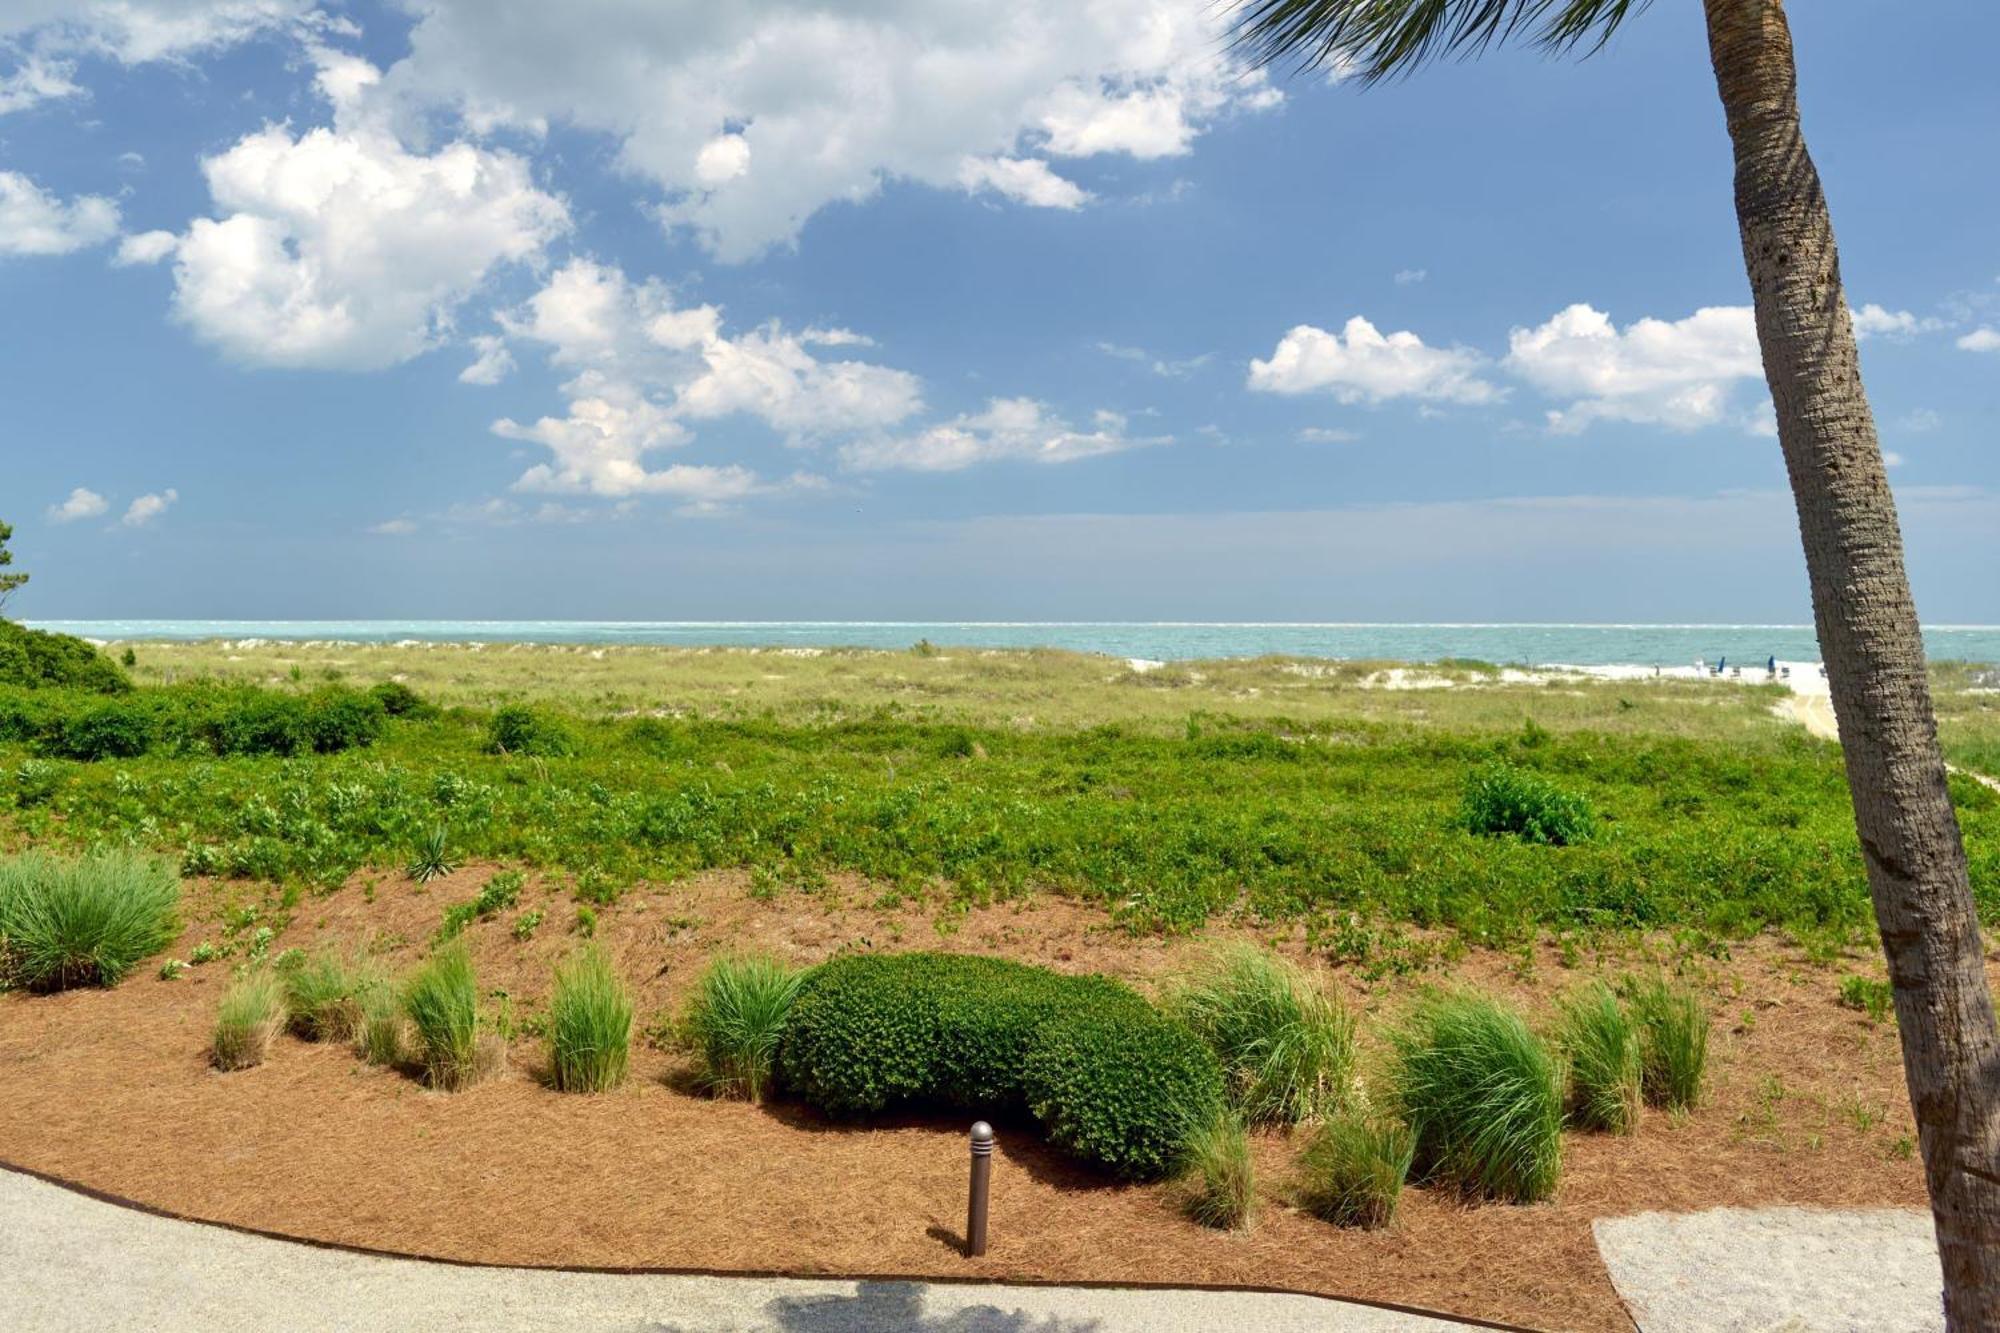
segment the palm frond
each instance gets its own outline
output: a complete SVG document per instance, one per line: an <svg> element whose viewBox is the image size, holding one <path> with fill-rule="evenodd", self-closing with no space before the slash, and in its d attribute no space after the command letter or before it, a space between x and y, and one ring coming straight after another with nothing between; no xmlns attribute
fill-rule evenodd
<svg viewBox="0 0 2000 1333"><path fill-rule="evenodd" d="M1601 48L1623 21L1650 0L1237 0L1231 31L1232 45L1260 65L1291 61L1301 70L1335 67L1367 83L1412 71L1426 62L1452 55L1470 57L1498 43L1521 40L1558 53L1580 50L1586 55Z"/></svg>

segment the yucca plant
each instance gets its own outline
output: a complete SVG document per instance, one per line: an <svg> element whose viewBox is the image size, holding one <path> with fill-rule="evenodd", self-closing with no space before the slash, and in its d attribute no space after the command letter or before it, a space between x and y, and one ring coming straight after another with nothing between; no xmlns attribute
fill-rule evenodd
<svg viewBox="0 0 2000 1333"><path fill-rule="evenodd" d="M413 857L406 867L406 874L419 884L428 884L431 880L451 874L456 867L447 850L447 829L439 824L425 834L420 841Z"/></svg>
<svg viewBox="0 0 2000 1333"><path fill-rule="evenodd" d="M1392 1069L1390 1082L1394 1106L1416 1134L1416 1168L1425 1176L1451 1183L1469 1195L1526 1203L1548 1198L1556 1189L1561 1167L1562 1096L1560 1064L1517 1013L1492 999L1464 993L1445 993L1424 998L1391 1035Z"/></svg>
<svg viewBox="0 0 2000 1333"><path fill-rule="evenodd" d="M439 951L411 977L404 995L404 1009L415 1036L417 1056L427 1081L436 1087L454 1091L473 1083L479 1072L477 984L473 966L464 946L455 944Z"/></svg>
<svg viewBox="0 0 2000 1333"><path fill-rule="evenodd" d="M160 858L108 850L78 859L58 858L34 851L0 860L0 978L34 990L56 990L87 985L114 986L142 960L166 947L176 934L180 884L174 865Z"/></svg>
<svg viewBox="0 0 2000 1333"><path fill-rule="evenodd" d="M684 1028L701 1066L702 1080L713 1094L761 1101L773 1080L775 1059L785 1022L805 974L764 956L734 956L713 960L698 982L684 1018Z"/></svg>
<svg viewBox="0 0 2000 1333"><path fill-rule="evenodd" d="M551 1075L555 1086L563 1091L600 1092L616 1086L626 1077L633 1012L632 998L602 949L594 944L585 947L557 969L548 1018Z"/></svg>
<svg viewBox="0 0 2000 1333"><path fill-rule="evenodd" d="M1706 1066L1710 1020L1699 994L1658 977L1632 983L1630 1002L1639 1025L1643 1096L1651 1104L1678 1111L1692 1110L1701 1099Z"/></svg>
<svg viewBox="0 0 2000 1333"><path fill-rule="evenodd" d="M1343 1113L1324 1122L1299 1157L1296 1195L1300 1206L1314 1215L1341 1226L1370 1229L1393 1223L1415 1151L1415 1136L1407 1126L1395 1120Z"/></svg>
<svg viewBox="0 0 2000 1333"><path fill-rule="evenodd" d="M1247 943L1217 950L1202 962L1172 997L1172 1010L1215 1050L1228 1078L1231 1102L1250 1122L1295 1123L1318 1118L1342 1107L1352 1093L1355 1025L1350 1014L1296 965Z"/></svg>
<svg viewBox="0 0 2000 1333"><path fill-rule="evenodd" d="M1255 1170L1243 1121L1235 1115L1226 1114L1189 1133L1183 1152L1183 1209L1190 1218L1202 1225L1225 1230L1247 1226L1255 1203Z"/></svg>
<svg viewBox="0 0 2000 1333"><path fill-rule="evenodd" d="M252 1067L264 1062L272 1039L280 1029L284 1014L284 989L281 979L262 967L244 974L231 981L220 999L210 1053L211 1062L220 1070L231 1071Z"/></svg>
<svg viewBox="0 0 2000 1333"><path fill-rule="evenodd" d="M1639 1029L1615 993L1599 981L1561 1004L1558 1040L1566 1060L1569 1082L1569 1115L1578 1126L1620 1134L1631 1133L1636 1127L1642 1104L1642 1043Z"/></svg>

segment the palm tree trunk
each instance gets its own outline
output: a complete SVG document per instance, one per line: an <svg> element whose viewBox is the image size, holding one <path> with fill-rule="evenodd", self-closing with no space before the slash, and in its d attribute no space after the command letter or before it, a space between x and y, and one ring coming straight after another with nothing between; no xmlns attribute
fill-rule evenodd
<svg viewBox="0 0 2000 1333"><path fill-rule="evenodd" d="M1782 0L1704 0L1713 62L1735 152L1735 198L1762 354L1803 538L1818 634L1831 688L1867 873L1894 991L1907 1083L1915 1115L1943 1265L1947 1320L1954 1329L2000 1329L2000 1047L1960 831L1949 798L1894 504L1864 389L1826 201L1801 132L1791 40Z"/></svg>

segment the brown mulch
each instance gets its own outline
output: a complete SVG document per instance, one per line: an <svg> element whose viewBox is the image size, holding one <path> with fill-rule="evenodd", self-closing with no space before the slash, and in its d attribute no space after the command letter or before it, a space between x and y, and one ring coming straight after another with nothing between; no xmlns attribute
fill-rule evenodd
<svg viewBox="0 0 2000 1333"><path fill-rule="evenodd" d="M1258 1139L1262 1208L1248 1233L1216 1234L1181 1217L1173 1185L1118 1186L1068 1165L1020 1126L1001 1126L988 1257L960 1257L966 1168L965 1117L834 1126L799 1108L713 1101L685 1091L678 1056L637 1047L630 1084L605 1096L562 1096L538 1081L538 1044L518 1038L507 1073L460 1094L430 1093L404 1074L366 1067L346 1049L281 1038L265 1066L225 1076L209 1069L204 1052L226 962L158 981L149 966L112 991L0 996L0 1160L180 1214L335 1243L459 1260L509 1264L1260 1286L1335 1294L1552 1329L1630 1329L1592 1243L1591 1219L1636 1211L1767 1204L1924 1206L1893 1024L1875 1025L1834 1000L1842 971L1881 971L1867 956L1827 969L1768 937L1704 966L1716 1018L1710 1101L1689 1118L1650 1113L1636 1137L1570 1136L1559 1199L1543 1206L1469 1206L1430 1190L1409 1190L1399 1225L1383 1233L1346 1232L1287 1208L1283 1185L1295 1143L1280 1133ZM745 946L808 962L845 947L950 948L1126 977L1149 989L1206 942L1128 936L1087 906L1051 899L931 916L921 904L880 905L879 888L850 880L758 901L738 874L634 892L602 915L597 934L638 990L642 1024L671 1009L707 956ZM471 867L422 891L391 875L303 903L273 945L369 947L392 967L415 961L447 905L473 897L491 870ZM551 964L573 946L574 905L552 885L532 885L518 910L542 907L548 920L525 944L510 937L511 911L467 931L483 983L523 1017L545 999ZM1532 957L1475 953L1441 972L1368 986L1344 970L1334 978L1367 1013L1392 1012L1411 987L1447 978L1489 986L1539 1010L1601 962L1541 949ZM216 914L242 887L202 885L193 892L193 923L173 953L221 936ZM1272 942L1271 931L1212 930Z"/></svg>

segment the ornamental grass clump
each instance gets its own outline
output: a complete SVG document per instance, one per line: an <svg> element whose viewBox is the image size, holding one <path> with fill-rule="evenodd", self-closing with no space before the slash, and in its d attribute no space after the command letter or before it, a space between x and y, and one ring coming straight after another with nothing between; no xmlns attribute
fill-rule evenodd
<svg viewBox="0 0 2000 1333"><path fill-rule="evenodd" d="M1444 993L1423 999L1391 1035L1391 1093L1394 1106L1415 1133L1415 1167L1420 1177L1452 1184L1469 1196L1527 1203L1552 1196L1561 1172L1562 1095L1560 1063L1517 1013L1494 1000L1465 993Z"/></svg>
<svg viewBox="0 0 2000 1333"><path fill-rule="evenodd" d="M35 990L50 991L82 986L115 985L142 960L166 947L176 934L180 881L173 864L162 859L120 851L105 851L77 859L58 858L34 851L0 860L0 980Z"/></svg>
<svg viewBox="0 0 2000 1333"><path fill-rule="evenodd" d="M1583 1128L1629 1135L1636 1127L1642 1104L1642 1043L1640 1029L1614 992L1599 981L1561 1004L1558 1039L1568 1070L1568 1106L1571 1122Z"/></svg>
<svg viewBox="0 0 2000 1333"><path fill-rule="evenodd" d="M1387 1226L1394 1221L1416 1149L1415 1134L1400 1121L1348 1113L1329 1118L1316 1132L1299 1157L1296 1193L1299 1205L1309 1213L1340 1226L1369 1229Z"/></svg>
<svg viewBox="0 0 2000 1333"><path fill-rule="evenodd" d="M1213 1049L1222 1064L1232 1105L1250 1122L1291 1124L1318 1119L1344 1106L1352 1091L1356 1028L1350 1014L1297 966L1249 944L1225 948L1211 955L1174 995L1171 1010Z"/></svg>
<svg viewBox="0 0 2000 1333"><path fill-rule="evenodd" d="M714 1095L737 1097L760 1103L774 1084L779 1050L789 1016L806 974L760 954L718 958L711 962L699 980L684 1017L683 1027L699 1063L701 1083Z"/></svg>
<svg viewBox="0 0 2000 1333"><path fill-rule="evenodd" d="M551 1080L559 1091L602 1092L615 1087L626 1078L634 1006L629 992L601 948L590 944L557 969L548 1017Z"/></svg>
<svg viewBox="0 0 2000 1333"><path fill-rule="evenodd" d="M1699 996L1689 988L1672 985L1662 977L1632 984L1630 1002L1640 1028L1643 1096L1649 1104L1677 1111L1693 1110L1702 1097L1710 1024L1709 1015Z"/></svg>
<svg viewBox="0 0 2000 1333"><path fill-rule="evenodd" d="M237 977L226 988L220 1000L210 1051L211 1062L218 1070L231 1071L253 1067L264 1062L272 1039L280 1031L284 1017L284 988L281 978L261 967Z"/></svg>
<svg viewBox="0 0 2000 1333"><path fill-rule="evenodd" d="M454 944L435 953L411 978L404 994L404 1009L414 1035L416 1056L428 1084L445 1090L458 1090L470 1085L481 1073L477 985L473 966L463 946Z"/></svg>
<svg viewBox="0 0 2000 1333"><path fill-rule="evenodd" d="M360 1024L356 1037L357 1051L367 1063L386 1067L398 1065L404 1056L407 1024L401 997L393 986L378 981L362 991L359 998Z"/></svg>
<svg viewBox="0 0 2000 1333"><path fill-rule="evenodd" d="M1255 1173L1244 1122L1235 1115L1223 1115L1190 1133L1184 1146L1182 1165L1185 1172L1181 1206L1188 1217L1202 1225L1227 1231L1248 1226L1255 1202Z"/></svg>
<svg viewBox="0 0 2000 1333"><path fill-rule="evenodd" d="M279 969L283 978L288 1028L296 1035L308 1041L346 1041L356 1038L363 1024L362 996L375 979L330 950L322 950Z"/></svg>

